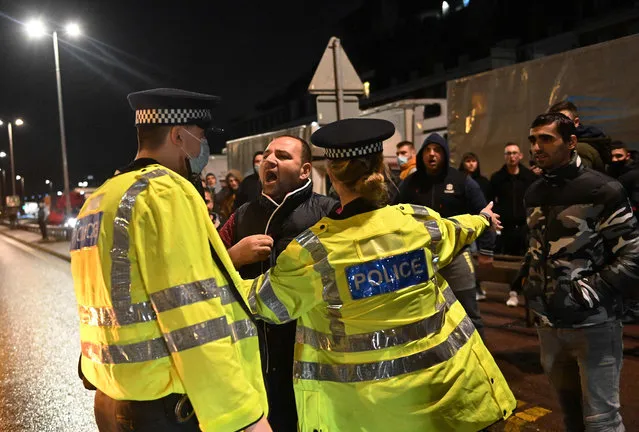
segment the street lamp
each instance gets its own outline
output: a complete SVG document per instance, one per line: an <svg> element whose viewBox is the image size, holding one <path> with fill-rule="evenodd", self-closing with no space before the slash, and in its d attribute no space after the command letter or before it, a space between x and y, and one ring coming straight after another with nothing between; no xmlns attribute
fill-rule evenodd
<svg viewBox="0 0 639 432"><path fill-rule="evenodd" d="M13 148L13 133L12 124L14 124L18 127L24 125L24 121L19 118L12 122L7 122L7 127L9 139L9 144L10 162L11 168L12 190L12 194L15 195L16 193L16 187L14 178L15 174L15 170ZM5 123L0 119L0 127ZM6 157L6 153L0 152L5 155L0 157Z"/></svg>
<svg viewBox="0 0 639 432"><path fill-rule="evenodd" d="M47 179L45 180L45 184L49 186L50 194L51 197L53 193L53 182L51 180Z"/></svg>
<svg viewBox="0 0 639 432"><path fill-rule="evenodd" d="M62 93L62 88L58 42L58 35L57 30L52 32L56 74L60 131L61 151L62 155L64 187L66 214L69 218L71 214L70 192L67 157L66 142ZM39 37L47 34L46 25L40 20L31 20L26 25L27 34L31 37ZM65 28L66 34L71 37L78 37L81 33L80 26L76 23L69 23Z"/></svg>

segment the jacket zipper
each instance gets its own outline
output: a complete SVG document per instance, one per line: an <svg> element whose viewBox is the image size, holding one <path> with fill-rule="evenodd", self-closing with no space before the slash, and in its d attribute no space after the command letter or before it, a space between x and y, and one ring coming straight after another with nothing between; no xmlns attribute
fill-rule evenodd
<svg viewBox="0 0 639 432"><path fill-rule="evenodd" d="M278 204L272 199L267 195L262 192L263 196L276 206L275 209L271 215L268 220L265 228L264 235L268 235L268 230L271 222L275 214L284 204L289 197L306 188L311 184L310 178L305 185L297 189L286 194L284 198L280 204ZM266 373L270 373L270 362L268 338L267 334L268 332L268 328L266 323L264 323L264 335L265 353ZM261 266L261 273L264 274L264 270L263 266L264 264L262 261ZM275 244L273 244L273 249L271 255L274 253Z"/></svg>
<svg viewBox="0 0 639 432"><path fill-rule="evenodd" d="M544 285L544 303L546 299L545 295L547 291L548 277L547 272L549 256L548 235L548 231L550 220L551 222L550 206L546 206L543 208L545 215L545 225L542 236L543 244L542 242L542 247L544 263L543 269Z"/></svg>

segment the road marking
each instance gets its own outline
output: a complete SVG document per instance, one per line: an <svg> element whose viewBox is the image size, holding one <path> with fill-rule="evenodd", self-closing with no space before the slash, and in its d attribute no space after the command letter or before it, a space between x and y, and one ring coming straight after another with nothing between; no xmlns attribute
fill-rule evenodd
<svg viewBox="0 0 639 432"><path fill-rule="evenodd" d="M528 422L534 422L540 418L550 413L551 411L547 409L538 406L536 407L530 408L522 412L516 413L515 416L520 418Z"/></svg>
<svg viewBox="0 0 639 432"><path fill-rule="evenodd" d="M505 421L504 432L518 432L523 430L529 423L533 423L542 417L552 412L544 407L535 406L519 412L516 412ZM527 402L517 400L517 409L527 405Z"/></svg>

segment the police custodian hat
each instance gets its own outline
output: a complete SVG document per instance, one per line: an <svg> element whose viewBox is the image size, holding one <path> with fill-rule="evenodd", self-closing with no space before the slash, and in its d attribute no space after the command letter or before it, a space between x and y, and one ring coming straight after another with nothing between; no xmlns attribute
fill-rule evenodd
<svg viewBox="0 0 639 432"><path fill-rule="evenodd" d="M311 141L314 145L325 149L325 157L329 159L338 159L351 158L383 152L383 141L391 137L395 131L394 125L389 121L380 119L362 118L352 118L337 121L322 127L311 136Z"/></svg>
<svg viewBox="0 0 639 432"><path fill-rule="evenodd" d="M135 125L167 125L194 124L205 129L211 125L212 119L212 108L221 100L217 96L169 88L160 88L131 93L127 96L130 106L136 112Z"/></svg>

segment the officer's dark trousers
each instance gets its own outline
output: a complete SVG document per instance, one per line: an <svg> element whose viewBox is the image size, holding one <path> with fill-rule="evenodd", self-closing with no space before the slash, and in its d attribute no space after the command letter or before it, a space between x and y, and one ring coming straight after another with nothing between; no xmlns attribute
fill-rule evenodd
<svg viewBox="0 0 639 432"><path fill-rule="evenodd" d="M194 414L186 423L178 423L175 412L175 408L182 395L173 394L154 401L118 401L111 398L99 390L96 390L94 410L96 422L100 432L127 432L131 431L140 432L193 432L200 431L197 418ZM188 403L188 411L192 409Z"/></svg>

